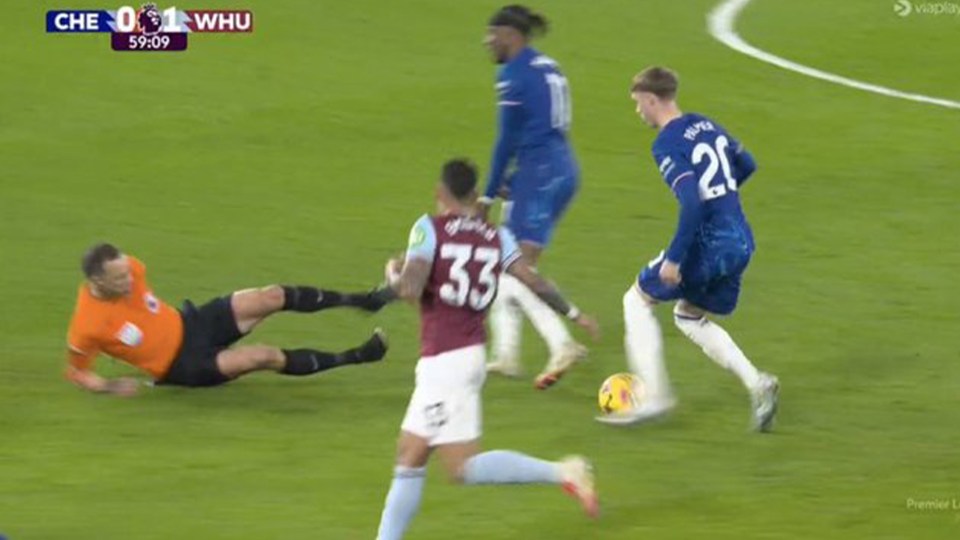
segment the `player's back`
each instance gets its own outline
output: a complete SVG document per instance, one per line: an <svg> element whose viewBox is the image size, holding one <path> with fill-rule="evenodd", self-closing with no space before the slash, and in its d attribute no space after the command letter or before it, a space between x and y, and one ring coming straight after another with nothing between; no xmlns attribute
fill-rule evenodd
<svg viewBox="0 0 960 540"><path fill-rule="evenodd" d="M569 84L556 61L528 46L501 69L498 81L501 103L514 103L523 108L523 120L520 129L518 158L521 162L529 158L553 152L570 152L567 137L572 118L572 108Z"/></svg>
<svg viewBox="0 0 960 540"><path fill-rule="evenodd" d="M485 316L496 294L504 251L501 240L501 233L496 226L477 218L454 215L439 215L420 218L429 220L432 230L434 244L431 273L420 301L421 313L421 353L424 358L452 350L486 342Z"/></svg>
<svg viewBox="0 0 960 540"><path fill-rule="evenodd" d="M697 233L701 236L741 238L747 242L749 249L753 250L753 236L741 206L738 189L752 171L743 171L738 165L737 155L740 150L740 143L720 125L706 117L690 113L670 122L660 133L653 145L654 157L665 180L672 190L675 186L670 182L693 181L698 182L698 190L704 210L703 224ZM692 178L681 179L683 173L670 173L674 167L679 171L686 167L692 170Z"/></svg>

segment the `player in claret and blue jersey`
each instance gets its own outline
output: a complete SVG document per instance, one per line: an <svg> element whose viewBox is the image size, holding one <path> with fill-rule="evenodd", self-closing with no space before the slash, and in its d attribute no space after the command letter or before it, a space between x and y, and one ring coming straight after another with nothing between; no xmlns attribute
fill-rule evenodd
<svg viewBox="0 0 960 540"><path fill-rule="evenodd" d="M499 131L484 197L480 199L484 212L496 197L503 196L510 201L504 204L505 224L518 240L525 260L531 267L536 268L541 253L550 240L554 229L578 190L579 169L568 138L572 115L569 85L557 62L530 46L531 38L547 33L547 20L542 16L521 5L510 5L500 9L491 17L485 42L495 62L500 65L496 85L498 97ZM519 350L522 321L520 310L525 312L550 348L550 359L546 368L536 379L537 387L543 389L553 385L574 363L585 356L587 349L573 340L559 318L533 294L510 276L504 276L492 316L494 362L487 366L489 370L512 376L519 374ZM506 173L513 164L513 173Z"/></svg>
<svg viewBox="0 0 960 540"><path fill-rule="evenodd" d="M606 423L633 423L656 417L670 410L675 403L662 359L662 336L652 309L658 302L677 301L674 312L676 326L714 361L737 375L752 395L754 428L763 432L771 428L776 411L779 386L776 377L757 370L724 329L707 318L708 313L727 315L735 310L740 290L741 281L755 248L753 234L740 205L739 190L757 168L750 153L719 124L701 115L682 113L677 104L678 77L668 69L652 66L634 77L631 95L644 122L660 131L653 145L653 155L663 179L681 204L677 231L669 247L645 267L623 298L626 329L626 351L631 367L645 380L649 397L639 409L628 414L599 418Z"/></svg>
<svg viewBox="0 0 960 540"><path fill-rule="evenodd" d="M557 289L529 268L510 232L488 223L482 216L476 216L476 169L463 159L446 162L436 194L439 214L422 216L412 227L404 260L392 260L387 263L388 299L402 298L419 304L421 324L421 357L417 364L415 388L401 427L394 475L381 518L377 540L401 540L420 504L429 456L437 452L451 480L469 485L550 483L562 485L567 492L576 497L589 515L596 517L599 507L591 467L585 459L575 456L554 463L517 452L504 450L481 451L481 392L485 377L486 314L503 276L510 273L533 290L550 306L596 335L597 323L569 303Z"/></svg>

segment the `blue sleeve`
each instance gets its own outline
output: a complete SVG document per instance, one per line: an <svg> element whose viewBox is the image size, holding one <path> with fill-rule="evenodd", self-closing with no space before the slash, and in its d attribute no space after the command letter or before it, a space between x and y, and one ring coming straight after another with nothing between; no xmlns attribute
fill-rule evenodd
<svg viewBox="0 0 960 540"><path fill-rule="evenodd" d="M672 242L666 252L666 259L675 263L682 262L695 237L697 231L703 219L703 205L700 199L699 189L693 176L679 180L673 190L675 195L680 203L680 212L678 226Z"/></svg>
<svg viewBox="0 0 960 540"><path fill-rule="evenodd" d="M405 258L408 261L412 259L418 259L433 263L434 260L437 240L436 233L432 220L427 215L423 215L412 227L410 233Z"/></svg>
<svg viewBox="0 0 960 540"><path fill-rule="evenodd" d="M505 270L518 259L520 258L521 254L518 244L513 234L506 227L500 227L499 232L501 248L501 268Z"/></svg>
<svg viewBox="0 0 960 540"><path fill-rule="evenodd" d="M732 174L737 181L739 187L743 185L757 169L757 165L753 157L737 139L728 132L723 133L727 138L729 142L729 146L727 150Z"/></svg>
<svg viewBox="0 0 960 540"><path fill-rule="evenodd" d="M734 152L734 157L735 176L738 182L738 186L742 186L752 175L757 169L757 165L755 160L751 153L742 146L738 144Z"/></svg>
<svg viewBox="0 0 960 540"><path fill-rule="evenodd" d="M678 226L673 239L666 253L666 257L670 262L678 263L682 261L694 239L703 218L703 210L696 173L694 168L684 153L677 150L662 150L655 147L654 156L663 178L680 203L680 213Z"/></svg>
<svg viewBox="0 0 960 540"><path fill-rule="evenodd" d="M523 111L522 91L518 78L511 79L502 74L496 86L498 97L498 134L492 158L485 196L491 198L497 197L507 168L516 151L522 129Z"/></svg>
<svg viewBox="0 0 960 540"><path fill-rule="evenodd" d="M673 191L680 182L688 177L696 177L695 170L684 152L677 149L663 149L658 147L654 147L653 154L661 175L668 187Z"/></svg>

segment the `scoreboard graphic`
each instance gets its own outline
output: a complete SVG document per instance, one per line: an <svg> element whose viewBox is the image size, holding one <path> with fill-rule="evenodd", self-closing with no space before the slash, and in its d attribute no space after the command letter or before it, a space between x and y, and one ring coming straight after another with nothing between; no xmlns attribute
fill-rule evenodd
<svg viewBox="0 0 960 540"><path fill-rule="evenodd" d="M139 51L143 52L182 51L187 49L189 35L199 33L251 33L254 27L253 12L248 10L178 10L175 6L161 10L156 3L145 3L138 9L128 6L123 6L115 10L51 10L46 13L46 33L109 33L111 37L111 48L115 51Z"/></svg>

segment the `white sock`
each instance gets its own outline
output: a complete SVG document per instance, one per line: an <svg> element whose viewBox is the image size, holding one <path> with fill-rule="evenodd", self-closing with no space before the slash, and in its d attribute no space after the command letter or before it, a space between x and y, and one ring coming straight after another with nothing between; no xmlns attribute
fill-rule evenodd
<svg viewBox="0 0 960 540"><path fill-rule="evenodd" d="M759 381L759 373L755 366L750 362L728 333L720 326L704 317L699 319L693 319L675 311L674 316L675 324L691 341L700 346L706 355L720 366L731 371L737 375L748 390L756 388Z"/></svg>
<svg viewBox="0 0 960 540"><path fill-rule="evenodd" d="M643 299L634 285L623 296L625 331L624 342L629 365L633 371L643 379L650 403L662 403L672 400L673 396L663 356L662 337L661 329L652 309Z"/></svg>
<svg viewBox="0 0 960 540"><path fill-rule="evenodd" d="M512 281L515 285L513 287L515 299L538 332L547 344L551 357L556 356L562 352L565 344L573 340L561 317L556 313L532 291L513 276L503 275L501 279L501 283L506 280Z"/></svg>
<svg viewBox="0 0 960 540"><path fill-rule="evenodd" d="M495 361L503 361L514 363L519 362L522 331L522 317L520 309L515 300L516 290L519 285L519 281L506 274L501 275L497 296L491 308L492 350Z"/></svg>

